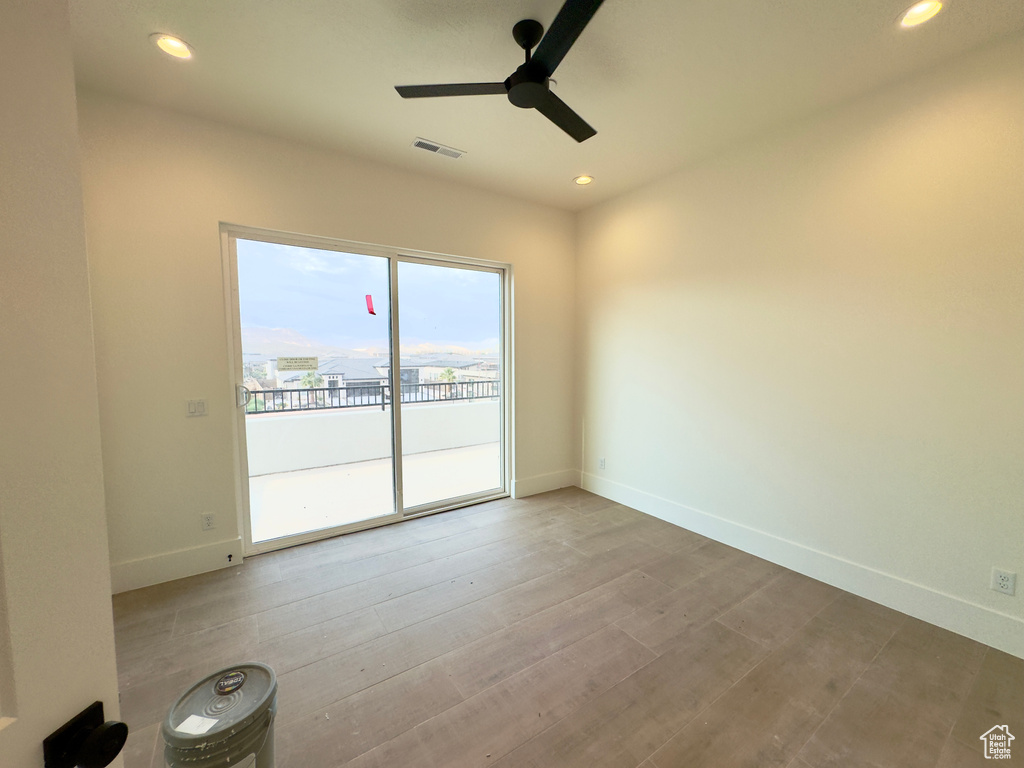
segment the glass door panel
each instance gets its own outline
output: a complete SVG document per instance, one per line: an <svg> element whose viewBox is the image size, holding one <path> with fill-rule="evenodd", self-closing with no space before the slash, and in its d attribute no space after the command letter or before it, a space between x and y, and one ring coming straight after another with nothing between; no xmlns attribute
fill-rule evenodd
<svg viewBox="0 0 1024 768"><path fill-rule="evenodd" d="M398 297L400 353L403 502L406 514L456 498L500 490L503 486L503 448L502 283L499 271L402 260L398 264Z"/></svg>
<svg viewBox="0 0 1024 768"><path fill-rule="evenodd" d="M390 321L390 262L388 258L237 238L236 249L245 415L245 437L249 474L249 515L252 544L291 537L398 515L395 504L391 393L388 381L391 358Z"/></svg>

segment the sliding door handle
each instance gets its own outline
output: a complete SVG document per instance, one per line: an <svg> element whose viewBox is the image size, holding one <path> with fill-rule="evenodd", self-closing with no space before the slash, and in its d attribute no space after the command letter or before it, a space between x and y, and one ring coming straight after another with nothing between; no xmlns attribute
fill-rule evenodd
<svg viewBox="0 0 1024 768"><path fill-rule="evenodd" d="M249 404L252 394L249 389L242 385L238 385L236 392L236 403L237 407L244 408Z"/></svg>

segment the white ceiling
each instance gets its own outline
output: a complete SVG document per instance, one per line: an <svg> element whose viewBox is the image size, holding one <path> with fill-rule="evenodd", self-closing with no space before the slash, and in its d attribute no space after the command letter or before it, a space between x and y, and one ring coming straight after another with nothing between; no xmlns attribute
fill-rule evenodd
<svg viewBox="0 0 1024 768"><path fill-rule="evenodd" d="M579 145L535 111L516 109L502 96L402 100L393 89L395 84L501 81L522 62L523 53L510 36L513 24L524 17L549 25L562 3L554 0L71 0L76 73L80 85L146 102L576 211L655 179L734 142L826 108L989 41L1024 30L1024 3L1019 0L950 0L944 12L923 27L902 31L895 20L912 0L606 0L556 72L554 91L599 132ZM151 32L167 32L184 38L197 52L193 61L176 61L159 52L147 38ZM417 135L467 151L463 158L451 161L409 146ZM585 172L597 178L590 188L577 188L570 179Z"/></svg>

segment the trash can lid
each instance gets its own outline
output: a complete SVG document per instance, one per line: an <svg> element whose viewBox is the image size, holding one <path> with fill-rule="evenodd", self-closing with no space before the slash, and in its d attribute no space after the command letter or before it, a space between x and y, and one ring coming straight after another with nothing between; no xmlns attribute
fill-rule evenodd
<svg viewBox="0 0 1024 768"><path fill-rule="evenodd" d="M192 748L223 740L252 724L272 705L276 697L277 684L275 672L268 666L257 662L248 662L220 670L197 683L187 690L170 709L163 725L162 731L166 743L177 748Z"/></svg>

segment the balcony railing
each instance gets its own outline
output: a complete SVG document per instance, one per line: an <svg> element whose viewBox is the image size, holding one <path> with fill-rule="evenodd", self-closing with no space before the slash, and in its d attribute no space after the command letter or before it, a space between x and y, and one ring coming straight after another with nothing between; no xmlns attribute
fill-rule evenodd
<svg viewBox="0 0 1024 768"><path fill-rule="evenodd" d="M274 413L373 406L379 406L383 410L391 401L391 388L388 384L328 388L274 389L252 391L246 410L246 414ZM501 382L497 380L459 382L437 382L401 385L401 398L403 403L448 402L499 398L501 393Z"/></svg>

